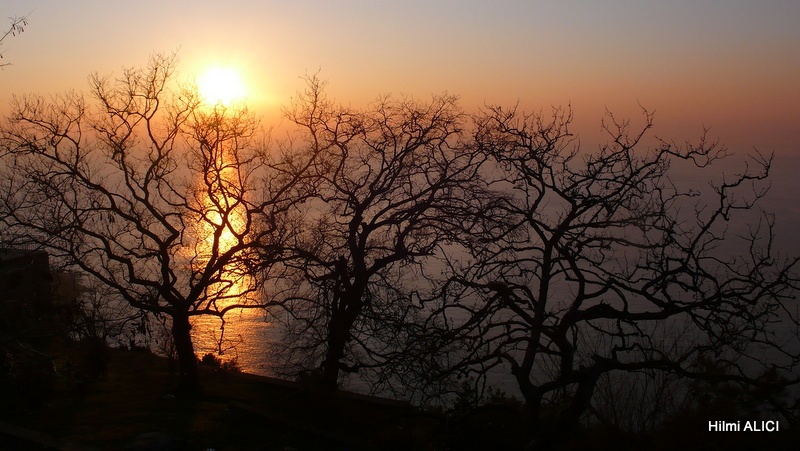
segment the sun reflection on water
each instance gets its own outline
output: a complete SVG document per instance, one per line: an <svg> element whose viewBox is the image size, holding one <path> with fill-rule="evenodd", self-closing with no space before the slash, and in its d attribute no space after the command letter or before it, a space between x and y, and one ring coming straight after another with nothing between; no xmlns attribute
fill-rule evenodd
<svg viewBox="0 0 800 451"><path fill-rule="evenodd" d="M191 225L193 255L191 263L197 274L199 269L247 242L249 225L246 206L242 201L243 184L235 156L224 141L210 144L201 142L202 153L200 159L203 169L201 178L195 181L195 199L198 204L197 221ZM213 315L201 315L192 317L192 334L196 354L200 357L210 353L225 361L236 360L240 368L245 371L264 374L266 341L271 331L263 310L256 308L235 308L227 312L223 319ZM259 305L260 298L255 279L249 274L246 260L249 256L242 252L236 252L225 265L218 280L207 287L209 302L202 306L218 311L235 304Z"/></svg>

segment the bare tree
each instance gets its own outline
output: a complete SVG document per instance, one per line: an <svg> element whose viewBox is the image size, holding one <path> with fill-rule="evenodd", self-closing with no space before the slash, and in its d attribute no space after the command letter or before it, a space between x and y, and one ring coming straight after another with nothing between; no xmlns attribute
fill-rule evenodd
<svg viewBox="0 0 800 451"><path fill-rule="evenodd" d="M297 288L286 300L289 322L291 360L306 369L318 367L318 383L328 391L336 388L342 372L353 373L380 368L385 371L394 359L414 358L401 348L406 339L406 325L420 308L412 299L414 291L422 288L424 266L447 244L457 239L456 226L470 220L469 212L474 203L480 165L485 157L462 142L464 116L452 95L437 96L427 103L382 97L367 110L358 111L335 105L325 98L323 86L316 77L308 79L308 88L287 112L288 118L300 127L305 146L317 157L306 183L299 187L313 196L297 226L301 231L290 251L296 258L290 264L297 272ZM373 388L388 383L386 377L374 382Z"/></svg>
<svg viewBox="0 0 800 451"><path fill-rule="evenodd" d="M797 324L790 304L796 284L797 258L781 258L773 245L773 217L756 211L756 203L767 191L760 182L767 177L772 158L755 155L743 173L722 180L705 193L679 187L670 180L670 164L676 161L703 169L726 154L724 148L703 138L698 145L677 146L664 140L651 150L637 150L652 124L652 115L645 112L645 125L638 132L609 114L603 125L611 140L596 152L582 152L570 132L571 110L555 110L552 116L527 115L497 107L488 109L477 121L476 143L497 165L491 182L500 200L482 217L481 227L472 227L471 258L451 262L457 275L446 285L429 321L440 328L441 353L461 356L448 370L485 377L489 371L509 368L541 437L551 437L575 426L592 403L598 381L610 372L665 372L687 378L728 381L743 384L775 384L775 378L758 379L765 372L789 375L798 361L797 349L786 345L775 324ZM729 227L733 219L748 221L749 227ZM777 357L773 360L762 358L765 347ZM682 330L678 335L664 335L662 330ZM702 364L715 361L713 372ZM780 383L797 383L796 376Z"/></svg>
<svg viewBox="0 0 800 451"><path fill-rule="evenodd" d="M24 32L26 26L28 25L27 16L21 17L14 17L10 18L11 23L8 29L0 37L0 46L2 46L3 42L10 36L15 36ZM12 64L7 62L2 62L0 65L0 69ZM0 59L4 59L3 51L1 47L0 50Z"/></svg>
<svg viewBox="0 0 800 451"><path fill-rule="evenodd" d="M153 56L147 69L128 69L117 79L92 76L90 100L74 92L49 100L35 95L16 99L10 116L2 128L2 144L8 152L3 161L1 209L8 234L16 239L34 241L54 255L115 290L124 301L137 309L169 316L178 360L181 386L190 387L196 383L197 369L190 332L190 317L200 315L222 316L232 309L257 307L263 304L254 269L265 265L264 259L279 255L278 244L289 232L280 219L292 201L286 196L293 181L266 151L255 117L246 110L203 106L194 90L172 86L175 56Z"/></svg>

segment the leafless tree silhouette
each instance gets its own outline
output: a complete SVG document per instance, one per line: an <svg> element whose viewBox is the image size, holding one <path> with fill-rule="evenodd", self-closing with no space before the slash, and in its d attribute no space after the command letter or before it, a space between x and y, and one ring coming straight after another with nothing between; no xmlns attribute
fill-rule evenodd
<svg viewBox="0 0 800 451"><path fill-rule="evenodd" d="M442 356L462 356L448 370L484 378L488 371L509 368L541 437L552 437L574 426L591 405L599 379L612 372L667 372L681 377L778 387L798 380L790 375L798 360L798 349L784 342L796 334L779 334L775 326L797 326L792 292L797 286L797 257L782 258L774 247L773 216L757 211L757 202L764 194L771 158L755 155L745 170L712 186L706 194L679 186L670 179L670 165L679 163L701 169L725 155L725 148L703 137L698 145L677 145L662 140L651 150L642 150L642 141L652 125L652 114L644 112L645 125L638 131L609 113L603 125L611 140L596 152L582 152L570 131L571 110L556 109L551 116L522 114L515 109L489 108L477 119L476 146L492 158L496 171L485 171L500 200L482 217L482 227L473 227L469 259L454 260L451 265L455 274L430 306L434 313L428 321L439 329ZM767 347L775 359L762 357Z"/></svg>
<svg viewBox="0 0 800 451"><path fill-rule="evenodd" d="M93 75L89 100L74 92L48 100L36 95L16 99L10 116L2 128L2 144L5 149L2 174L2 217L8 235L20 240L31 240L116 291L130 306L170 317L182 386L191 388L196 382L196 362L190 334L190 317L197 315L223 315L232 309L257 307L263 302L254 269L264 268L266 259L279 256L278 245L289 233L280 218L290 206L289 189L300 169L284 170L276 157L267 152L255 117L246 110L204 106L193 89L172 86L176 57L156 55L146 69L127 69L117 80Z"/></svg>
<svg viewBox="0 0 800 451"><path fill-rule="evenodd" d="M9 36L13 37L24 32L28 24L27 15L22 17L13 17L10 19L11 23L9 27L0 37L0 47ZM12 63L6 62L0 62L0 69L7 66ZM4 59L3 50L1 46L0 49L0 60Z"/></svg>
<svg viewBox="0 0 800 451"><path fill-rule="evenodd" d="M442 247L458 239L457 227L471 220L470 212L482 181L477 173L485 157L462 141L465 117L452 96L438 96L427 102L382 97L366 110L357 111L328 102L322 84L317 77L308 78L308 88L287 111L288 118L300 127L303 145L317 156L309 178L299 187L315 199L307 204L298 235L290 253L296 257L291 264L298 274L298 288L286 301L291 360L308 369L317 368L317 382L326 389L335 389L342 372L356 372L391 366L401 372L399 360L419 358L403 349L407 332L406 324L420 311L412 296L426 282L421 272ZM388 382L387 378L373 379L373 388Z"/></svg>

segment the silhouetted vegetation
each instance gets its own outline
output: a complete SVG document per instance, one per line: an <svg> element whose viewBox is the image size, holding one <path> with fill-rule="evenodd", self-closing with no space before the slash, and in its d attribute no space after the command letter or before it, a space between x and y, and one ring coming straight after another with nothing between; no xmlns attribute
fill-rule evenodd
<svg viewBox="0 0 800 451"><path fill-rule="evenodd" d="M197 315L223 315L232 309L260 307L255 267L266 268L278 245L288 232L282 217L298 199L285 196L295 180L290 177L301 159L276 162L262 144L256 119L245 109L231 110L203 105L195 90L173 86L174 57L153 56L148 68L126 70L120 78L91 77L91 98L72 93L50 100L40 96L17 97L2 132L4 160L2 184L5 239L46 249L56 259L115 291L115 298L138 310L168 316L180 373L187 388L196 384L196 361L190 334L190 317ZM281 165L291 165L292 173Z"/></svg>
<svg viewBox="0 0 800 451"><path fill-rule="evenodd" d="M286 354L289 372L312 365L320 365L320 383L329 390L337 388L341 372L373 375L372 384L378 389L390 385L384 370L416 357L403 348L408 341L406 327L420 311L413 298L422 287L427 266L442 247L460 239L456 232L463 223L470 221L470 213L481 196L479 170L483 156L462 139L466 118L453 96L438 96L427 102L381 98L367 110L360 111L332 104L326 97L319 79L310 77L307 89L285 113L299 128L297 140L305 144L299 151L317 156L295 188L309 195L294 226L298 232L287 248L286 264L292 275L283 306L287 313L286 340L292 343Z"/></svg>
<svg viewBox="0 0 800 451"><path fill-rule="evenodd" d="M800 349L785 345L785 337L776 337L770 325L796 326L798 318L788 307L793 302L798 258L779 254L774 247L774 217L753 209L764 195L772 158L755 154L742 172L712 185L706 193L672 183L670 168L673 162L688 162L696 169L707 169L727 151L703 135L698 143L681 146L660 139L653 149L639 149L654 119L646 110L644 125L639 131L609 115L603 123L610 142L594 152L582 151L569 130L572 112L556 109L551 116L526 114L493 106L476 118L475 144L492 159L492 168L484 173L499 200L481 214L482 227L466 228L469 258L451 259L449 281L431 304L435 306L429 324L441 337L441 348L444 371L483 376L498 364L507 367L516 381L540 440L566 436L590 410L600 378L607 373L628 372L646 375L674 374L685 380L704 380L764 389L797 384L796 366ZM750 224L747 230L729 231L731 221L738 219ZM720 362L713 370L700 364L704 361ZM762 359L765 351L780 357L775 360ZM776 371L789 378L776 382Z"/></svg>
<svg viewBox="0 0 800 451"><path fill-rule="evenodd" d="M35 96L18 97L0 130L0 217L5 241L46 251L52 260L85 280L66 328L70 341L47 344L48 352L2 345L3 386L18 388L14 405L29 403L41 412L43 399L102 396L96 387L110 387L131 362L150 359L141 371L158 373L140 413L164 408L187 419L162 419L179 433L179 445L233 441L246 448L269 440L262 434L249 432L237 439L235 429L268 422L274 434L287 426L298 434L269 446L407 449L576 449L604 439L627 448L687 446L669 433L682 427L704 432L711 420L780 418L786 428L796 427L799 351L796 300L798 257L783 255L775 247L775 217L758 209L774 158L756 152L738 173L721 177L710 172L728 151L704 135L695 145L648 138L654 116L645 110L639 130L609 114L602 123L609 140L594 152L581 148L572 131L570 109L534 114L495 106L467 115L452 95L433 96L428 102L384 96L362 110L336 105L326 97L324 84L314 75L284 114L295 127L284 140L268 142L253 114L245 108L203 105L194 88L174 85L175 58L156 56L145 70L127 70L117 79L92 76L90 97L73 93L51 99ZM281 323L282 339L270 350L276 372L296 382L265 380L250 386L236 364L208 353L198 360L192 342L190 317L200 315L219 316L238 308L262 308ZM336 392L352 380L360 380L373 393L411 401L418 407ZM707 175L710 185L691 187L675 182L675 166ZM154 349L179 365L177 381L151 356L140 348ZM192 442L193 420L220 425L219 436L209 433ZM508 375L515 391L508 394L491 386L497 374ZM172 404L175 384L190 395ZM210 384L196 392L199 371ZM209 402L217 416L200 413ZM148 389L126 378L139 394ZM225 380L242 390L223 388ZM345 425L347 415L361 422Z"/></svg>
<svg viewBox="0 0 800 451"><path fill-rule="evenodd" d="M24 32L26 27L28 26L28 19L26 15L21 17L11 17L9 27L0 37L0 60L4 60L3 50L2 46L5 40L9 37L14 37ZM11 64L10 62L1 61L0 64L0 69Z"/></svg>

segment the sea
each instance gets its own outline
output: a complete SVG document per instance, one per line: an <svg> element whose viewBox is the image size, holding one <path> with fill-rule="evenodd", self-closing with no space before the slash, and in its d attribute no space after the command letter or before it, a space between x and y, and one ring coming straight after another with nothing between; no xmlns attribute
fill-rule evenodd
<svg viewBox="0 0 800 451"><path fill-rule="evenodd" d="M228 312L224 324L216 317L196 317L193 321L193 336L196 352L200 357L210 352L223 360L234 360L242 371L258 375L275 376L272 370L270 349L279 342L281 335L280 325L270 317L269 312L252 309ZM783 256L800 255L800 159L800 152L796 155L786 152L777 156L772 166L769 181L758 186L770 188L759 207L775 216L776 250ZM491 372L488 381L490 385L511 395L517 393L516 384L507 368L498 367ZM677 175L674 181L679 186L698 186L708 190L710 179L698 172L688 171ZM728 180L745 168L741 158L729 164L724 164L711 173L716 174L715 182L720 182L724 177ZM797 330L785 324L777 326L776 333L795 347L798 341ZM356 381L348 385L348 389L368 393L370 388ZM746 231L745 223L731 223L731 230L742 232ZM780 359L779 355L768 355L764 358ZM794 313L800 312L798 305L792 305Z"/></svg>

